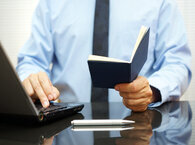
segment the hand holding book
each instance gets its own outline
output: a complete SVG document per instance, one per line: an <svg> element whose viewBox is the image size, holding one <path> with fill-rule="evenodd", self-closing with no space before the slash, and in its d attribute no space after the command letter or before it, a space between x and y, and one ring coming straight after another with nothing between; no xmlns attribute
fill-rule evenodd
<svg viewBox="0 0 195 145"><path fill-rule="evenodd" d="M130 61L125 61L107 57L98 56L90 55L88 59L88 62L93 84L96 87L111 88L115 88L116 91L119 91L120 96L123 97L123 104L128 108L132 109L133 111L140 112L145 111L150 103L160 101L161 96L160 95L160 91L157 89L151 86L146 78L142 76L138 76L138 75L147 59L149 38L150 29L145 27L142 27L141 29L131 56Z"/></svg>
<svg viewBox="0 0 195 145"><path fill-rule="evenodd" d="M90 55L88 59L88 63L92 79L92 82L95 87L108 88L113 88L116 84L133 82L132 81L137 77L147 58L148 49L149 35L150 29L146 28L147 27L142 26L134 48L131 56L130 61L125 61L107 57L98 56L94 55Z"/></svg>
<svg viewBox="0 0 195 145"><path fill-rule="evenodd" d="M126 83L118 84L115 86L115 89L117 92L118 90L120 95L123 99L123 103L127 108L132 109L132 110L137 112L141 112L146 110L149 104L155 101L155 97L147 79L146 78L142 76L138 76L134 81L130 83Z"/></svg>

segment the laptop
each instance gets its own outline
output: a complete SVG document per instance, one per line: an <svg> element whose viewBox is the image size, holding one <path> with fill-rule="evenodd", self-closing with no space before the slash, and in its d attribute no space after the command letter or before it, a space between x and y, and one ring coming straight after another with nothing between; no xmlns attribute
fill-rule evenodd
<svg viewBox="0 0 195 145"><path fill-rule="evenodd" d="M35 104L32 100L27 94L20 81L15 70L7 56L0 41L0 114L1 116L10 117L15 117L19 119L22 118L29 119L33 121L39 122L43 122L56 119L65 117L76 113L80 111L81 111L84 106L83 104L77 104L57 103L51 102L49 107L45 109L45 108L42 107L40 103Z"/></svg>

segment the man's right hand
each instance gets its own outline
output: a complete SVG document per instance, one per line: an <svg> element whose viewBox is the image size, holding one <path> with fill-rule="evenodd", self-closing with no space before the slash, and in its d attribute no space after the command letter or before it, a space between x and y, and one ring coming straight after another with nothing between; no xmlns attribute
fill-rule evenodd
<svg viewBox="0 0 195 145"><path fill-rule="evenodd" d="M46 108L49 106L49 101L56 100L60 95L60 94L57 88L53 86L48 76L45 72L38 72L40 73L32 74L23 81L22 83L27 93L32 99L34 102L36 99L40 99L40 101L43 107Z"/></svg>

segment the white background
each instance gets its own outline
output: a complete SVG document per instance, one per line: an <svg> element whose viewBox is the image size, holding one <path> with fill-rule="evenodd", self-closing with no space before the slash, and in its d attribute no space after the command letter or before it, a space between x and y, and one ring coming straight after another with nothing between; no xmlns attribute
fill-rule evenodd
<svg viewBox="0 0 195 145"><path fill-rule="evenodd" d="M34 9L36 6L38 2L38 0L0 0L0 40L3 44L14 66L16 66L17 62L17 54L19 50L28 38L31 30L30 31L31 25L31 20ZM195 0L177 0L178 5L183 16L186 25L189 42L190 47L192 52L193 59L192 60L192 68L193 74L195 71L195 18ZM195 90L195 80L193 76L191 84L188 90L182 98L182 99L195 100L195 96L194 95L193 90Z"/></svg>

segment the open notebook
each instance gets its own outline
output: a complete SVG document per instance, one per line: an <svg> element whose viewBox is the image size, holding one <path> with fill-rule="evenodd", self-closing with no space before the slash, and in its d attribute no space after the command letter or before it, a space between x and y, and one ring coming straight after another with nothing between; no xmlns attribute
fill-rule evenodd
<svg viewBox="0 0 195 145"><path fill-rule="evenodd" d="M130 58L129 61L126 61L118 59L94 55L90 55L88 58L88 63L91 76L93 84L95 87L108 88L114 88L115 85L121 83L128 83L134 80L138 75L143 66L147 59L149 38L150 29L144 26L142 26L140 30L139 34Z"/></svg>

